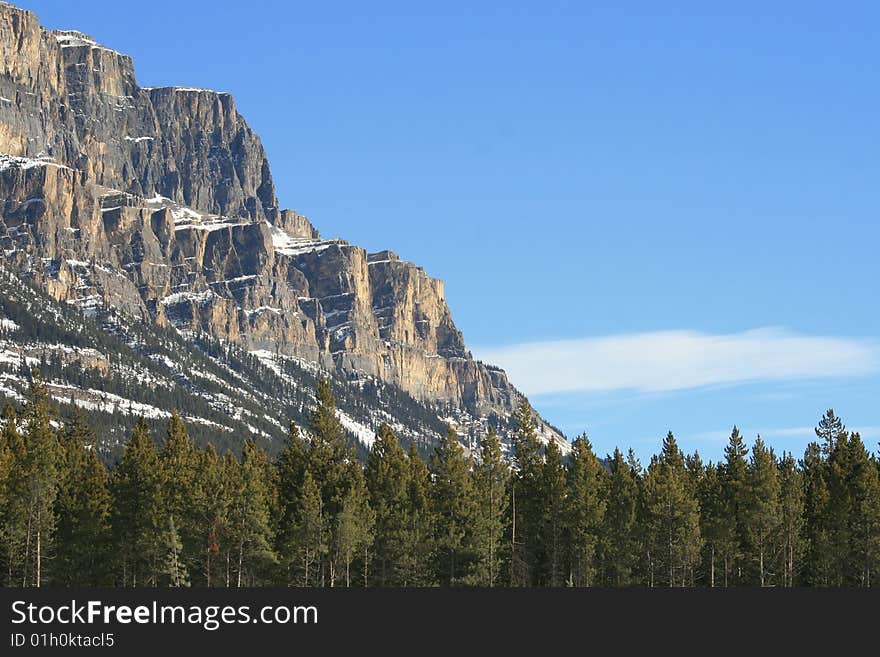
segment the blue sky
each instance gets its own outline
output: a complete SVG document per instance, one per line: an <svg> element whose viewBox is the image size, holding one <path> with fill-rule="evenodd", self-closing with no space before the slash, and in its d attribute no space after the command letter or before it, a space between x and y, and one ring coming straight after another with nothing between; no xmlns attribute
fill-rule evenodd
<svg viewBox="0 0 880 657"><path fill-rule="evenodd" d="M497 360L545 416L572 436L586 429L600 453L631 444L645 460L670 428L686 448L716 459L734 422L752 439L758 431L778 449L802 450L822 411L831 406L876 449L880 434L880 344L878 189L880 174L880 79L877 75L880 11L876 3L652 2L237 3L151 1L149 13L119 1L22 2L50 28L77 28L134 57L140 84L201 86L230 91L267 148L282 204L308 214L324 235L344 237L371 250L390 248L445 281L452 313L476 355Z"/></svg>

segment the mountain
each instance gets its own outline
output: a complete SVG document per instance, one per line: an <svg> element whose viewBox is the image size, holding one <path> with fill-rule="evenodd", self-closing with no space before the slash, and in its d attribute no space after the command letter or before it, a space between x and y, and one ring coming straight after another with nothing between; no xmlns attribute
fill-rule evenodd
<svg viewBox="0 0 880 657"><path fill-rule="evenodd" d="M324 239L305 216L279 207L269 164L260 140L237 110L231 95L206 89L138 86L131 57L107 48L81 32L45 30L32 13L0 2L0 250L4 285L0 297L9 309L27 305L52 309L39 323L43 332L65 334L57 347L38 341L30 346L49 355L72 345L73 327L117 343L81 344L75 360L78 371L161 382L193 424L208 420L235 433L256 431L276 439L282 418L301 419L309 404L305 390L317 376L332 376L341 397L350 399L349 430L364 444L377 421L390 418L405 433L428 444L449 420L465 435L479 434L488 422L505 427L520 396L501 369L474 360L446 305L443 283L389 251L370 253L341 239ZM37 340L37 327L3 332L9 370L29 361L27 340ZM290 389L288 399L261 399L268 371ZM567 448L563 435L541 420L542 436ZM100 403L75 395L72 403L100 413ZM63 378L64 362L53 372L60 385L78 385ZM129 378L126 401L141 402ZM407 399L398 410L377 399ZM266 409L238 404L249 395ZM180 364L186 363L210 373L208 379ZM213 392L199 389L209 381L217 388ZM5 318L20 328L21 316ZM218 391L230 399L215 404ZM212 412L194 411L205 402ZM167 371L155 371L165 358ZM7 384L7 395L21 394ZM121 360L133 371L118 369ZM254 416L237 412L250 407Z"/></svg>

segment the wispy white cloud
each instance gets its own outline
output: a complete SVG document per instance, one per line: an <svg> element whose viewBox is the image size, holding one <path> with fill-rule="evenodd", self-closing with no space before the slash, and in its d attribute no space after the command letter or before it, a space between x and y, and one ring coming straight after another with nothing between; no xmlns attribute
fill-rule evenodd
<svg viewBox="0 0 880 657"><path fill-rule="evenodd" d="M777 328L762 328L738 333L714 335L692 331L665 331L580 339L537 342L477 350L477 357L505 368L513 381L527 394L536 395L581 391L594 392L629 389L644 392L658 392L754 382L864 376L880 371L880 342L873 340L801 335Z"/></svg>

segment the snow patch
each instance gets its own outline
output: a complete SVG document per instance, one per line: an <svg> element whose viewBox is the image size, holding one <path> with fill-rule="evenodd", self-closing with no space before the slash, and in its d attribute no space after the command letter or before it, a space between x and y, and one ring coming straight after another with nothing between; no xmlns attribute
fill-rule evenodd
<svg viewBox="0 0 880 657"><path fill-rule="evenodd" d="M263 365L274 372L277 376L282 376L282 372L280 367L277 362L276 354L267 350L256 350L248 352L258 358Z"/></svg>
<svg viewBox="0 0 880 657"><path fill-rule="evenodd" d="M185 221L191 221L191 219L182 219L175 215L175 211L171 210L175 220L175 231L190 230L197 230L209 232L236 227L247 226L251 222L243 221L234 222L224 218L219 218L219 220L207 223L182 223ZM185 209L187 213L197 214L193 210Z"/></svg>
<svg viewBox="0 0 880 657"><path fill-rule="evenodd" d="M65 30L61 31L53 31L54 36L61 48L80 47L89 47L94 49L98 49L118 54L117 52L98 43L94 39L83 33L73 30Z"/></svg>
<svg viewBox="0 0 880 657"><path fill-rule="evenodd" d="M264 312L271 312L279 316L283 315L283 309L269 306L260 306L253 310L245 311L249 318L253 317Z"/></svg>
<svg viewBox="0 0 880 657"><path fill-rule="evenodd" d="M200 293L188 292L183 292L175 293L163 298L160 303L164 306L177 304L186 302L195 303L205 303L214 297L214 293L210 291Z"/></svg>
<svg viewBox="0 0 880 657"><path fill-rule="evenodd" d="M36 158L19 157L0 152L0 171L11 169L19 169L26 170L39 167L50 166L66 169L68 168L53 161L53 159L47 156Z"/></svg>
<svg viewBox="0 0 880 657"><path fill-rule="evenodd" d="M372 429L357 421L343 411L336 409L336 415L343 427L357 437L360 442L368 448L372 446L375 440L375 433Z"/></svg>
<svg viewBox="0 0 880 657"><path fill-rule="evenodd" d="M321 252L336 244L344 244L343 240L336 239L330 240L317 240L305 238L296 238L292 237L279 227L269 224L274 250L278 253L288 256L295 256L313 252Z"/></svg>

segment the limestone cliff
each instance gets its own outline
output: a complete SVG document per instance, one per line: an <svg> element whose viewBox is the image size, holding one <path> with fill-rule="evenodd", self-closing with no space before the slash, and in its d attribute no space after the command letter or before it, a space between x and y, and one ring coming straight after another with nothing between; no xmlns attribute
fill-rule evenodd
<svg viewBox="0 0 880 657"><path fill-rule="evenodd" d="M238 343L250 350L288 355L344 376L372 376L397 385L418 399L453 404L476 415L509 414L519 396L502 371L473 360L446 304L443 283L389 251L371 254L340 239L322 239L308 219L293 211L279 209L268 161L259 137L249 128L229 94L201 89L139 87L131 58L100 45L95 39L75 31L45 31L33 14L0 2L0 247L7 263L34 276L54 297L83 307L111 306L144 320L172 326L184 334L203 332Z"/></svg>

